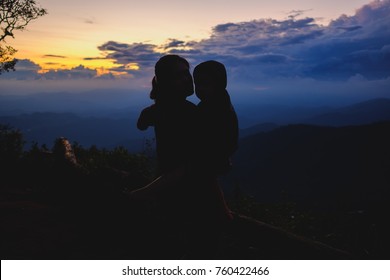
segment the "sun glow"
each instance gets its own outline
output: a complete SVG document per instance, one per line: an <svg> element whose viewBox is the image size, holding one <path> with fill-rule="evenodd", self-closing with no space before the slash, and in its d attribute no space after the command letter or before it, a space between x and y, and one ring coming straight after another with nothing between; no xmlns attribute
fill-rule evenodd
<svg viewBox="0 0 390 280"><path fill-rule="evenodd" d="M96 57L97 58L86 59L78 57L52 56L40 56L36 57L32 57L31 60L41 68L37 71L40 75L46 73L50 71L69 70L81 66L92 70L96 70L98 76L112 74L115 76L127 75L127 72L123 72L112 70L119 67L123 67L123 65L116 63L115 64L115 60ZM138 63L131 63L125 66L125 70L138 70L139 68Z"/></svg>

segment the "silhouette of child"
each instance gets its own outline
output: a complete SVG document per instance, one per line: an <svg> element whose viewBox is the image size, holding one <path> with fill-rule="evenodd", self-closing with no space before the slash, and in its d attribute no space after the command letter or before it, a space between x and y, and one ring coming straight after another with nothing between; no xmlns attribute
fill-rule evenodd
<svg viewBox="0 0 390 280"><path fill-rule="evenodd" d="M202 148L199 154L204 156L203 166L211 172L217 174L222 174L226 173L230 170L231 162L230 158L238 147L238 120L229 95L226 89L227 85L227 77L226 70L223 64L216 61L210 60L197 65L194 70L193 74L195 85L195 90L197 97L201 100L198 105L199 115L199 121L202 125L202 134L199 140L198 146Z"/></svg>
<svg viewBox="0 0 390 280"><path fill-rule="evenodd" d="M197 259L206 257L211 258L216 256L218 244L222 230L233 217L227 205L218 179L219 175L227 173L230 169L231 163L230 158L237 149L238 145L238 123L237 116L231 103L229 95L226 90L227 82L227 77L226 70L223 64L215 61L206 61L195 67L193 74L195 85L195 92L200 101L198 105L198 124L199 124L197 141L196 145L197 151L193 160L193 165L189 171L193 173L192 180L197 186L196 192L191 193L195 202L201 203L201 207L192 207L197 210L194 223L198 227L193 227L189 233L190 240L197 240L191 243L186 258L192 258Z"/></svg>

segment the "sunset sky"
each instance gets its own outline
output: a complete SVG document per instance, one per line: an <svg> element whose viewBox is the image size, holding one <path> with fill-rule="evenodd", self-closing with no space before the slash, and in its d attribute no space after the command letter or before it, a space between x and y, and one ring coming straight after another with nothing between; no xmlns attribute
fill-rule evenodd
<svg viewBox="0 0 390 280"><path fill-rule="evenodd" d="M288 89L319 89L336 94L335 89L350 93L356 87L360 90L374 88L383 93L389 84L390 68L390 0L375 1L363 0L335 1L305 0L275 0L271 1L251 0L182 1L176 0L161 1L153 0L134 1L122 0L101 1L57 0L39 0L40 5L48 10L48 14L31 23L25 31L15 33L15 39L6 40L18 50L17 71L0 76L4 93L9 93L10 89L30 92L48 90L60 86L62 90L80 89L104 86L109 87L142 88L149 87L155 62L165 53L177 53L188 59L193 67L199 62L209 59L219 60L227 66L231 87L255 92L270 93L275 97Z"/></svg>
<svg viewBox="0 0 390 280"><path fill-rule="evenodd" d="M26 32L16 34L16 40L9 41L19 50L17 57L22 59L27 58L39 64L43 69L52 68L71 68L81 64L91 68L102 67L109 68L113 66L113 61L91 60L85 61L85 57L103 57L104 53L97 48L105 42L112 41L123 43L141 43L162 45L171 39L187 41L198 41L209 38L212 32L212 28L220 24L244 22L253 20L270 18L282 20L292 15L302 12L304 17L309 16L316 18L320 23L325 24L343 14L352 15L358 7L368 2L367 0L342 1L325 1L301 0L295 1L279 0L269 1L247 0L187 1L178 0L158 1L154 0L136 1L118 0L108 1L97 1L89 0L85 1L71 0L66 1L52 0L39 0L40 5L48 10L47 15L31 23Z"/></svg>

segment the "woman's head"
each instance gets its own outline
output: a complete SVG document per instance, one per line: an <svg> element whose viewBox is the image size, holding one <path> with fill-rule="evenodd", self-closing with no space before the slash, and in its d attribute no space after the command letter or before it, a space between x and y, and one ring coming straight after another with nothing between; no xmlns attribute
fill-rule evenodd
<svg viewBox="0 0 390 280"><path fill-rule="evenodd" d="M157 98L158 92L158 87L156 77L154 76L152 80L152 88L150 94L150 99L155 100Z"/></svg>
<svg viewBox="0 0 390 280"><path fill-rule="evenodd" d="M185 98L193 94L193 81L192 77L190 73L190 67L188 61L181 57L177 55L165 55L158 60L155 66L155 74L156 88L158 88L159 98L166 98L170 99L181 98Z"/></svg>

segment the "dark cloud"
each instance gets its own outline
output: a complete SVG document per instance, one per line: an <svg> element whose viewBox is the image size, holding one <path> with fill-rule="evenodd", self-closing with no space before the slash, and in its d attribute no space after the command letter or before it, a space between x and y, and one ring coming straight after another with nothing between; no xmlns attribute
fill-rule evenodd
<svg viewBox="0 0 390 280"><path fill-rule="evenodd" d="M7 72L1 75L0 74L0 79L7 79L26 80L32 80L39 79L40 75L37 71L41 70L40 66L36 64L30 60L26 59L22 59L17 61L15 68L16 71Z"/></svg>
<svg viewBox="0 0 390 280"><path fill-rule="evenodd" d="M323 35L324 31L325 30L316 30L303 34L293 36L290 38L286 38L284 42L281 42L281 46L285 45L296 44L304 43L306 41L314 39Z"/></svg>
<svg viewBox="0 0 390 280"><path fill-rule="evenodd" d="M288 57L284 55L280 54L262 54L258 56L257 55L256 61L266 63L284 63L288 61Z"/></svg>
<svg viewBox="0 0 390 280"><path fill-rule="evenodd" d="M128 48L129 44L114 42L116 41L109 41L104 44L98 47L99 50L106 51L119 51L124 50Z"/></svg>
<svg viewBox="0 0 390 280"><path fill-rule="evenodd" d="M86 19L85 18L84 23L89 24L95 24L95 21L92 19Z"/></svg>
<svg viewBox="0 0 390 280"><path fill-rule="evenodd" d="M390 0L384 1L375 1L357 10L355 15L351 16L343 15L326 26L320 25L312 18L296 19L302 12L298 11L287 20L264 19L247 22L222 24L214 27L210 38L199 42L193 47L206 57L230 57L225 62L228 66L238 68L233 71L238 79L266 77L308 77L327 80L336 79L348 79L358 74L370 79L385 78L390 76L390 66L387 49L390 44ZM198 61L204 58L200 55Z"/></svg>
<svg viewBox="0 0 390 280"><path fill-rule="evenodd" d="M48 65L62 65L60 63L50 62L46 62L43 64Z"/></svg>
<svg viewBox="0 0 390 280"><path fill-rule="evenodd" d="M136 63L142 68L151 68L161 55L162 54L155 50L158 46L151 44L138 43L128 44L109 41L98 47L98 49L102 51L107 52L106 58L110 59L114 59L117 63L122 64L125 66L130 63ZM130 71L125 67L121 70L126 71Z"/></svg>
<svg viewBox="0 0 390 280"><path fill-rule="evenodd" d="M99 50L106 52L106 58L113 59L119 64L124 65L115 70L131 72L125 65L136 62L140 67L136 74L141 75L142 70L151 75L154 64L163 55L161 51L183 55L193 65L205 60L214 59L225 63L232 77L238 81L256 79L270 79L280 77L295 77L331 80L348 79L357 75L361 75L369 79L384 78L390 76L390 65L386 46L390 46L390 0L384 1L375 1L357 10L355 15L347 16L343 15L326 26L317 23L314 18L298 18L304 11L293 11L286 20L262 19L236 23L226 23L215 26L209 38L196 42L186 42L182 40L170 39L160 46L151 44L137 43L129 44L110 41L100 46Z"/></svg>
<svg viewBox="0 0 390 280"><path fill-rule="evenodd" d="M80 65L76 67L68 70L67 69L59 70L50 70L42 75L46 79L54 80L61 79L89 79L93 78L97 76L97 72L98 71L87 68L82 65Z"/></svg>
<svg viewBox="0 0 390 280"><path fill-rule="evenodd" d="M376 79L385 78L390 76L390 66L387 48L390 44L390 31L388 27L390 26L390 0L385 1L375 1L358 9L355 15L349 17L344 15L331 23L327 29L323 39L313 44L303 53L307 55L309 62L305 70L305 74L313 77L330 79L332 78L347 79L358 74L370 79Z"/></svg>
<svg viewBox="0 0 390 280"><path fill-rule="evenodd" d="M50 54L46 54L41 57L46 58L68 58L66 56L56 55Z"/></svg>
<svg viewBox="0 0 390 280"><path fill-rule="evenodd" d="M222 33L227 31L231 28L236 28L237 26L237 24L233 23L228 23L224 24L221 24L214 27L213 30L214 33Z"/></svg>
<svg viewBox="0 0 390 280"><path fill-rule="evenodd" d="M41 69L39 65L30 60L26 59L21 59L23 60L18 60L18 61L15 68L16 68L17 71L37 71Z"/></svg>
<svg viewBox="0 0 390 280"><path fill-rule="evenodd" d="M77 19L82 22L86 24L96 24L96 19L93 17L78 17Z"/></svg>
<svg viewBox="0 0 390 280"><path fill-rule="evenodd" d="M339 29L347 31L354 31L362 28L362 26L351 26L349 27L336 27Z"/></svg>
<svg viewBox="0 0 390 280"><path fill-rule="evenodd" d="M106 60L109 58L105 57L86 57L82 59L85 60L90 61L93 60Z"/></svg>
<svg viewBox="0 0 390 280"><path fill-rule="evenodd" d="M169 39L167 43L163 46L165 48L163 49L168 49L181 47L185 47L186 45L185 41L173 39Z"/></svg>
<svg viewBox="0 0 390 280"><path fill-rule="evenodd" d="M305 10L292 10L289 12L287 14L289 18L294 19L298 17L303 15L304 14L309 11L312 11L312 9L309 9Z"/></svg>
<svg viewBox="0 0 390 280"><path fill-rule="evenodd" d="M87 79L87 80L95 78L97 75L97 71L86 67L82 65L80 65L71 69L56 69L58 70L51 69L47 71L43 71L43 70L40 66L29 60L19 60L15 68L17 70L13 72L6 73L6 75L1 75L0 79L27 80L72 80ZM56 63L49 62L45 65L55 65Z"/></svg>
<svg viewBox="0 0 390 280"><path fill-rule="evenodd" d="M96 79L101 80L115 80L115 76L111 73L106 73L108 74L104 74L96 77Z"/></svg>

